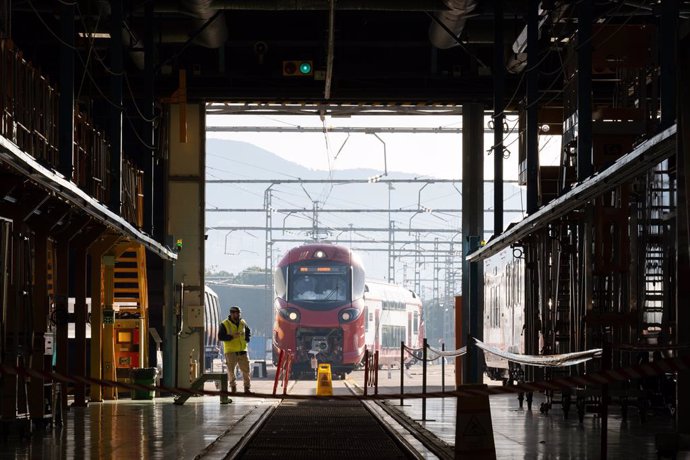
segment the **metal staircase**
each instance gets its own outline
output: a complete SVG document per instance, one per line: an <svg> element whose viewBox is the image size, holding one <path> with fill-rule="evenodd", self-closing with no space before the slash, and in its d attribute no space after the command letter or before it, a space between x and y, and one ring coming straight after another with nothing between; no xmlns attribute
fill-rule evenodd
<svg viewBox="0 0 690 460"><path fill-rule="evenodd" d="M120 316L127 315L132 318L145 318L148 305L148 296L146 262L146 253L145 248L141 245L130 245L116 258L114 270L114 302L120 306Z"/></svg>
<svg viewBox="0 0 690 460"><path fill-rule="evenodd" d="M667 330L672 312L671 304L672 300L668 288L668 283L666 279L674 273L674 261L671 255L675 253L670 246L673 239L672 230L675 189L674 184L670 181L668 172L663 165L648 173L640 219L640 229L641 246L644 252L644 259L640 264L641 276L642 324L641 328L643 336L650 340L658 339L663 330ZM665 340L671 339L667 336Z"/></svg>

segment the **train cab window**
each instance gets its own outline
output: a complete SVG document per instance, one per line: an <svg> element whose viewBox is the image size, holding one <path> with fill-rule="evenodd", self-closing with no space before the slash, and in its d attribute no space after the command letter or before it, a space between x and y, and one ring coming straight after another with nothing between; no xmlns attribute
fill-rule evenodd
<svg viewBox="0 0 690 460"><path fill-rule="evenodd" d="M288 273L288 300L292 302L302 302L307 309L310 305L316 307L315 303L347 302L351 299L349 266L331 263L329 264L303 264L291 266Z"/></svg>
<svg viewBox="0 0 690 460"><path fill-rule="evenodd" d="M287 288L286 290L287 282L286 284L287 267L280 267L276 269L274 275L274 288L275 296L285 300Z"/></svg>
<svg viewBox="0 0 690 460"><path fill-rule="evenodd" d="M360 267L355 266L351 268L352 286L352 299L357 300L363 297L366 291L368 293L368 288L365 283L365 275L364 270Z"/></svg>
<svg viewBox="0 0 690 460"><path fill-rule="evenodd" d="M418 312L414 312L413 315L413 329L412 329L414 334L417 334L419 329L419 316Z"/></svg>

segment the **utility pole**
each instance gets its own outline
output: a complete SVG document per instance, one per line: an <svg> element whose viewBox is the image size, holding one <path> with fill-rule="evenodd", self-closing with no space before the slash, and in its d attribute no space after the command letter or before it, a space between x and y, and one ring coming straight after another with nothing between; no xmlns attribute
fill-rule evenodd
<svg viewBox="0 0 690 460"><path fill-rule="evenodd" d="M414 291L419 295L421 295L421 266L423 262L420 261L421 248L420 239L420 233L415 231L414 262Z"/></svg>
<svg viewBox="0 0 690 460"><path fill-rule="evenodd" d="M389 226L388 249L388 283L395 283L395 222L389 219Z"/></svg>
<svg viewBox="0 0 690 460"><path fill-rule="evenodd" d="M312 218L312 239L315 241L319 241L319 232L318 209L318 201L313 201Z"/></svg>
<svg viewBox="0 0 690 460"><path fill-rule="evenodd" d="M265 287L266 305L272 305L273 287L273 280L272 276L273 262L273 248L272 227L273 229L272 218L273 211L272 202L272 191L273 183L264 191L264 198L265 220L266 225L265 234L265 271L264 275L265 279Z"/></svg>

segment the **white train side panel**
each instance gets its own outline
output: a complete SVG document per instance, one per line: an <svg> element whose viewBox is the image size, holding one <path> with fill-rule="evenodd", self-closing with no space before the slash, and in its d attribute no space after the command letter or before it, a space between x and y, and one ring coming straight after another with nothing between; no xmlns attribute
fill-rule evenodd
<svg viewBox="0 0 690 460"><path fill-rule="evenodd" d="M524 353L524 336L523 332L524 322L525 291L524 280L524 258L513 255L513 250L509 248L484 261L484 322L483 335L485 343L500 350L516 353ZM484 353L487 374L490 378L498 380L507 378L509 368L507 360L488 353Z"/></svg>
<svg viewBox="0 0 690 460"><path fill-rule="evenodd" d="M364 300L366 316L365 327L365 340L368 350L379 351L379 365L385 365L396 364L400 362L400 353L401 341L411 348L418 348L422 346L424 334L421 299L413 292L400 286L384 283L367 281L366 286Z"/></svg>

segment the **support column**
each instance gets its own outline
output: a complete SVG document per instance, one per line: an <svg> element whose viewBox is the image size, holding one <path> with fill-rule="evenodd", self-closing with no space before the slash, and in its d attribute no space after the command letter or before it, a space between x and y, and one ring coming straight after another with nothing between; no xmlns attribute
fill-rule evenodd
<svg viewBox="0 0 690 460"><path fill-rule="evenodd" d="M48 323L47 319L49 307L48 290L48 234L45 229L35 230L34 245L34 274L32 306L32 317L33 331L30 369L39 373L45 371L45 335ZM30 416L32 420L42 420L45 415L45 408L44 379L32 377L29 387L29 404Z"/></svg>
<svg viewBox="0 0 690 460"><path fill-rule="evenodd" d="M8 304L4 313L4 341L2 363L9 366L19 366L20 316L22 301L22 294L25 281L25 268L24 264L26 235L21 232L23 226L21 220L13 219L11 243L12 249L9 266L12 271L8 288ZM0 417L1 422L13 422L17 416L18 384L19 378L14 374L5 374L0 381L1 389L0 396L1 400Z"/></svg>
<svg viewBox="0 0 690 460"><path fill-rule="evenodd" d="M91 260L91 280L90 284L91 310L91 335L90 358L90 377L97 379L102 379L102 339L103 317L103 299L102 295L103 277L103 264L102 260L103 256L118 240L118 236L107 235L97 242L91 245L89 249L89 253ZM89 397L90 402L100 402L103 400L101 387L96 385L91 385Z"/></svg>
<svg viewBox="0 0 690 460"><path fill-rule="evenodd" d="M53 272L55 291L55 330L56 364L56 371L64 375L68 375L68 317L69 273L69 237L57 239L55 247L55 265ZM64 382L63 387L60 393L61 400L55 403L60 404L63 410L67 410L67 392Z"/></svg>
<svg viewBox="0 0 690 460"><path fill-rule="evenodd" d="M660 62L661 120L660 129L665 129L671 126L675 122L677 114L676 104L677 84L677 64L678 28L679 0L664 0L661 2L660 53L661 51Z"/></svg>
<svg viewBox="0 0 690 460"><path fill-rule="evenodd" d="M103 269L103 286L102 339L101 345L103 366L102 371L102 378L106 380L113 381L117 381L114 345L114 320L115 316L114 307L114 270L116 257L111 250L107 254L102 257ZM108 400L112 400L117 398L117 389L113 387L105 387L103 390L103 399Z"/></svg>
<svg viewBox="0 0 690 460"><path fill-rule="evenodd" d="M72 178L73 174L74 123L74 103L75 95L74 86L75 72L74 68L75 58L74 44L75 30L75 2L61 2L59 6L60 10L61 39L60 52L60 68L59 121L58 143L59 153L59 170L68 180Z"/></svg>
<svg viewBox="0 0 690 460"><path fill-rule="evenodd" d="M493 151L494 161L494 235L500 235L503 230L503 191L504 187L503 180L503 139L504 135L503 124L505 119L504 108L505 69L503 25L503 0L495 0L494 5L494 64L493 68L494 84L494 113L493 117L494 131L494 147Z"/></svg>
<svg viewBox="0 0 690 460"><path fill-rule="evenodd" d="M88 230L79 238L78 242L75 246L74 268L75 322L75 353L73 357L75 365L74 368L76 375L86 377L86 323L88 312L86 300L87 294L87 264L88 248L100 235L105 230L99 226ZM86 407L85 390L85 386L82 382L75 385L75 395L73 405L77 407Z"/></svg>
<svg viewBox="0 0 690 460"><path fill-rule="evenodd" d="M582 181L593 174L592 157L592 102L591 98L592 86L592 62L591 58L592 50L591 40L592 36L592 0L582 0L578 6L578 21L577 38L578 42L577 53L577 122L578 126L577 145L577 180Z"/></svg>
<svg viewBox="0 0 690 460"><path fill-rule="evenodd" d="M121 212L122 192L122 139L123 117L123 42L122 37L123 15L123 0L115 0L110 2L111 7L110 44L111 89L110 96L111 104L110 109L111 110L109 138L111 144L110 171L110 186L109 209L120 216Z"/></svg>
<svg viewBox="0 0 690 460"><path fill-rule="evenodd" d="M483 107L479 104L464 104L463 108L462 191L462 222L463 254L467 254L475 250L483 238L483 168L484 149L483 144ZM482 324L481 268L478 262L469 263L463 259L462 295L463 299L463 336L469 336L481 338ZM479 361L477 348L468 343L468 351L466 357L467 365L464 370L464 383L476 383L480 381Z"/></svg>
<svg viewBox="0 0 690 460"><path fill-rule="evenodd" d="M678 200L677 211L677 280L690 280L690 202L690 183L688 179L690 172L690 88L686 83L690 77L690 37L685 37L678 46L678 77L676 81L678 98L677 105L678 114L677 179ZM690 290L687 282L677 282L676 304L677 341L679 345L690 346L690 307L687 302ZM676 385L676 426L680 433L690 434L690 395L686 390L690 385L690 372L684 371L678 373L678 379ZM688 354L687 349L681 349L680 353Z"/></svg>
<svg viewBox="0 0 690 460"><path fill-rule="evenodd" d="M204 254L205 152L205 106L201 104L187 104L186 115L182 110L185 103L170 105L169 130L169 138L168 187L166 213L168 219L166 228L166 232L174 241L181 240L182 244L175 266L172 279L167 279L168 285L173 285L176 292L183 283L184 290L178 311L173 311L174 304L166 304L166 316L178 319L177 323L184 333L179 335L173 330L173 337L177 344L167 342L165 351L167 355L176 347L176 371L177 385L181 387L189 387L190 383L189 363L191 358L203 363L204 343L204 325L192 321L188 314L190 306L204 306ZM187 136L180 137L178 128L182 114L186 117ZM168 330L165 336L170 337Z"/></svg>
<svg viewBox="0 0 690 460"><path fill-rule="evenodd" d="M144 38L145 64L145 74L146 88L143 107L144 115L149 119L143 121L146 127L144 139L150 144L151 148L142 149L142 168L144 172L144 230L155 237L154 214L153 210L156 209L154 205L155 161L156 154L155 147L155 57L156 51L154 45L154 2L146 2L145 7L145 21L147 25Z"/></svg>
<svg viewBox="0 0 690 460"><path fill-rule="evenodd" d="M69 375L68 363L68 303L70 280L70 242L84 227L89 222L87 217L73 217L71 221L54 235L56 242L55 248L56 254L56 261L53 272L55 291L55 320L56 326L55 345L57 353L56 371L64 375ZM64 386L61 392L61 399L62 409L67 410L67 392Z"/></svg>
<svg viewBox="0 0 690 460"><path fill-rule="evenodd" d="M528 5L527 48L528 57L526 83L527 90L526 105L526 152L527 174L527 214L532 214L538 210L538 171L539 167L538 150L538 121L537 117L538 109L538 67L539 57L538 36L539 18L538 13L540 0L530 0Z"/></svg>

